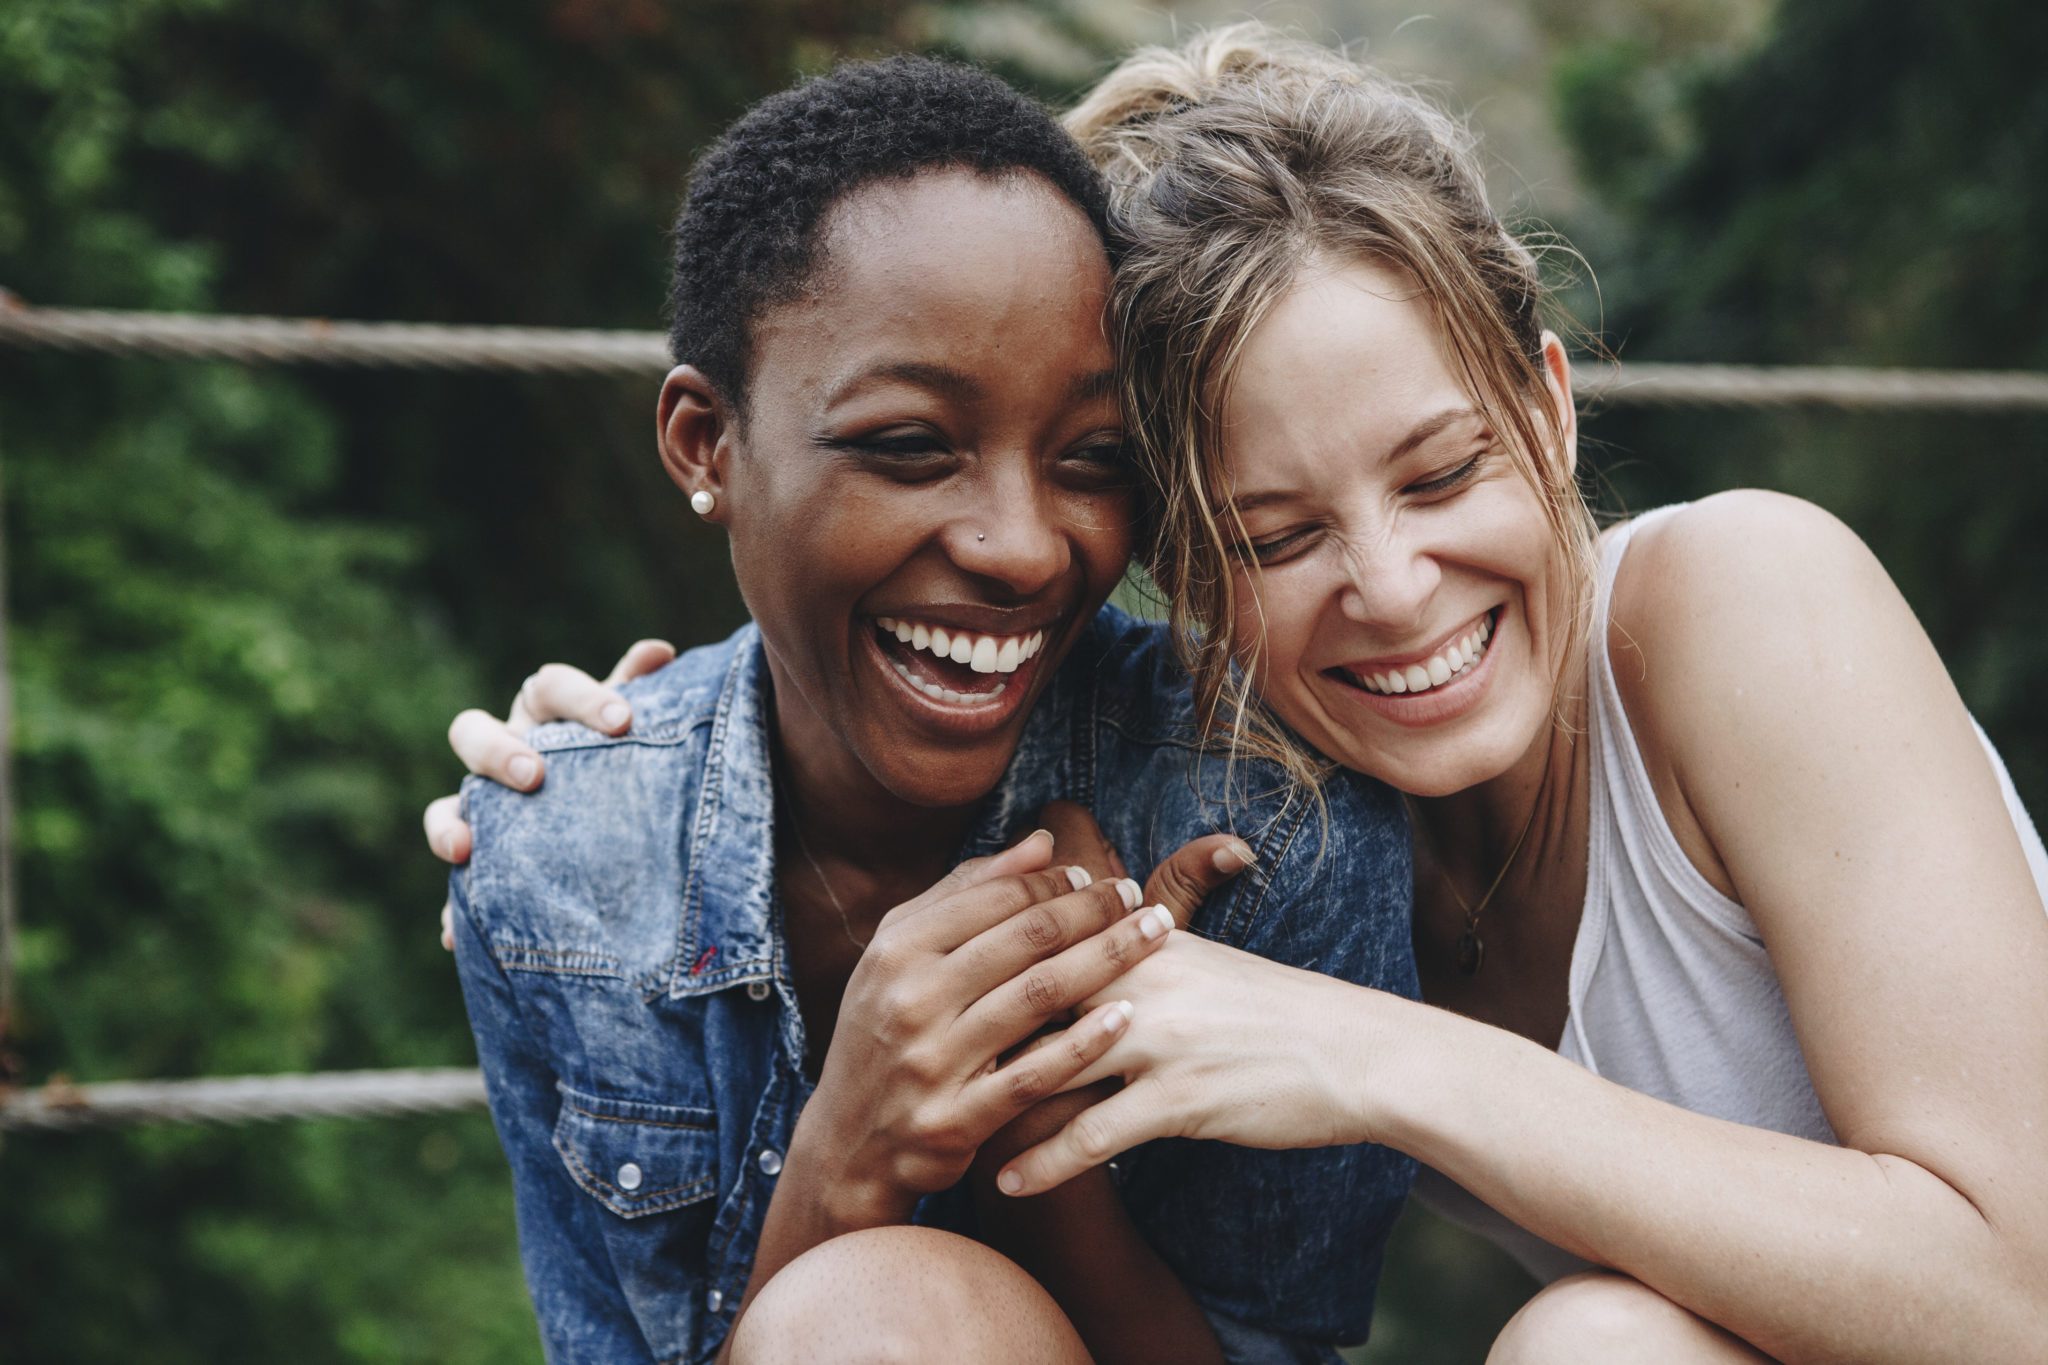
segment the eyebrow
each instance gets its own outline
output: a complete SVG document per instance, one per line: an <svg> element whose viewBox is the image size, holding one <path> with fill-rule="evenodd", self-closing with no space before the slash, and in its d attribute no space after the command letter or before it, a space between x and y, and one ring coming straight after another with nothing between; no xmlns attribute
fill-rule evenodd
<svg viewBox="0 0 2048 1365"><path fill-rule="evenodd" d="M1383 463L1392 463L1461 421L1478 416L1476 410L1467 405L1443 410L1419 422L1383 456ZM1260 507L1288 500L1296 496L1296 489L1276 488L1233 498L1230 505L1239 516Z"/></svg>
<svg viewBox="0 0 2048 1365"><path fill-rule="evenodd" d="M1384 462L1391 463L1461 421L1479 415L1469 405L1444 410L1420 422L1388 452Z"/></svg>
<svg viewBox="0 0 2048 1365"><path fill-rule="evenodd" d="M835 402L845 399L858 390L878 381L903 383L928 390L957 403L971 403L983 397L984 388L972 375L945 365L913 361L896 361L872 366L851 376L835 387L829 400Z"/></svg>
<svg viewBox="0 0 2048 1365"><path fill-rule="evenodd" d="M848 378L835 389L831 400L837 401L875 381L901 382L929 390L957 403L971 403L984 396L985 389L973 376L948 366L926 362L903 361L884 363L864 370ZM1087 402L1107 396L1115 391L1117 373L1112 369L1101 369L1077 376L1068 384L1065 396L1067 402Z"/></svg>
<svg viewBox="0 0 2048 1365"><path fill-rule="evenodd" d="M1105 369L1078 376L1069 384L1067 394L1068 400L1077 402L1094 400L1108 395L1114 391L1116 383L1116 373L1112 370Z"/></svg>

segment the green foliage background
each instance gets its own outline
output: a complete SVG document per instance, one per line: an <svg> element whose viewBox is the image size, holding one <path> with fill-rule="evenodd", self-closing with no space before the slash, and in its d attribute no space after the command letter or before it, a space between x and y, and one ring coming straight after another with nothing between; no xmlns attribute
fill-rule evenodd
<svg viewBox="0 0 2048 1365"><path fill-rule="evenodd" d="M645 385L403 373L320 373L4 352L0 394L23 933L8 1065L27 1083L470 1061L453 975L432 938L441 872L418 844L417 810L454 779L441 731L457 707L502 695L540 658L602 663L638 634L711 639L740 618L720 545L690 518L648 455ZM1060 99L1146 26L1120 6L777 0L13 0L0 9L0 283L45 304L538 324L657 327L665 228L691 155L746 102L841 54L910 46L966 51ZM2027 0L1789 0L1741 42L1672 42L1713 0L1588 6L1532 0L1515 8L1546 40L1533 70L1583 182L1557 223L1588 252L1603 287L1573 300L1629 357L2048 368L2048 279L2037 225L2048 216L2048 17ZM486 1120L472 1118L10 1137L0 1149L0 1358L23 1361L506 1361L538 1358L514 1255L504 1169ZM1615 509L1753 483L1805 494L1850 520L1897 575L2037 809L2048 795L2048 645L2038 593L2048 578L2048 426L2038 420L1614 412L1593 417L1595 485ZM1370 1360L1474 1360L1527 1285L1489 1251L1418 1215L1395 1245Z"/></svg>

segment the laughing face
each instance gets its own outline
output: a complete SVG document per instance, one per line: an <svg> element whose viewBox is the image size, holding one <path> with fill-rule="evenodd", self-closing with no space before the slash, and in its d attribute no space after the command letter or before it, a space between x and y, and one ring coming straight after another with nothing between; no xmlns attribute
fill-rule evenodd
<svg viewBox="0 0 2048 1365"><path fill-rule="evenodd" d="M966 805L992 789L1012 755L1031 707L1068 648L1120 577L1131 548L1131 499L1103 316L1110 267L1086 216L1036 177L943 170L863 187L838 204L821 234L823 261L806 296L765 312L754 328L748 414L722 420L715 450L697 465L669 458L680 482L713 491L730 537L738 583L767 646L783 746L811 768L918 806ZM664 403L664 450L692 400Z"/></svg>
<svg viewBox="0 0 2048 1365"><path fill-rule="evenodd" d="M1539 499L1453 375L1429 311L1402 278L1371 264L1325 261L1311 268L1249 337L1224 414L1224 454L1232 497L1248 534L1240 555L1238 639L1255 642L1257 685L1276 712L1325 755L1416 795L1444 795L1500 775L1548 732L1554 684L1568 637L1566 576Z"/></svg>

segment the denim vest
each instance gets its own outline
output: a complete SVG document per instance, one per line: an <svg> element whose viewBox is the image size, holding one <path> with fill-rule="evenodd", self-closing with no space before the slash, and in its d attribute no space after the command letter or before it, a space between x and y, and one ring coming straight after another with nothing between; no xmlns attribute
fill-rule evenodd
<svg viewBox="0 0 2048 1365"><path fill-rule="evenodd" d="M546 785L530 796L472 779L463 791L475 852L451 880L460 974L496 1124L512 1167L523 1264L549 1358L558 1365L711 1361L732 1322L797 1114L808 1095L803 1026L788 974L775 869L766 661L752 626L626 687L636 712L631 732L613 739L569 723L539 727L528 740L549 757ZM1160 629L1105 608L1040 699L1004 779L988 798L963 858L995 851L1028 832L1049 799L1087 804L1140 882L1165 855L1200 834L1229 828L1255 848L1259 863L1203 905L1195 931L1274 959L1413 997L1408 829L1397 797L1380 784L1342 774L1325 791L1327 813L1265 765L1226 762L1195 747L1189 690ZM1183 1139L1144 1145L1116 1163L1122 1196L1137 1226L1211 1317L1233 1360L1335 1360L1329 1345L1365 1338L1384 1242L1413 1176L1411 1160L1373 1145L1271 1153ZM924 1200L918 1220L973 1234L969 1203L960 1189Z"/></svg>

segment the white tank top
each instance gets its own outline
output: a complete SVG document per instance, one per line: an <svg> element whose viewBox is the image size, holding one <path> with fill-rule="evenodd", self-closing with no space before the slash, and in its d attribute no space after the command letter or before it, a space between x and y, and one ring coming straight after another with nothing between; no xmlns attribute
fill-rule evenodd
<svg viewBox="0 0 2048 1365"><path fill-rule="evenodd" d="M1602 546L1589 650L1590 829L1586 895L1569 970L1569 1014L1557 1052L1602 1077L1702 1114L1824 1142L1837 1140L1813 1089L1780 986L1761 937L1744 907L1720 894L1691 863L1665 819L1622 704L1606 643L1611 589L1634 531L1680 508L1666 506L1613 530ZM1426 1167L1417 1182L1417 1195L1441 1214L1499 1243L1545 1283L1587 1264L1529 1233L1445 1177ZM1979 732L2044 901L2048 903L2048 855L1999 758L1980 728Z"/></svg>

